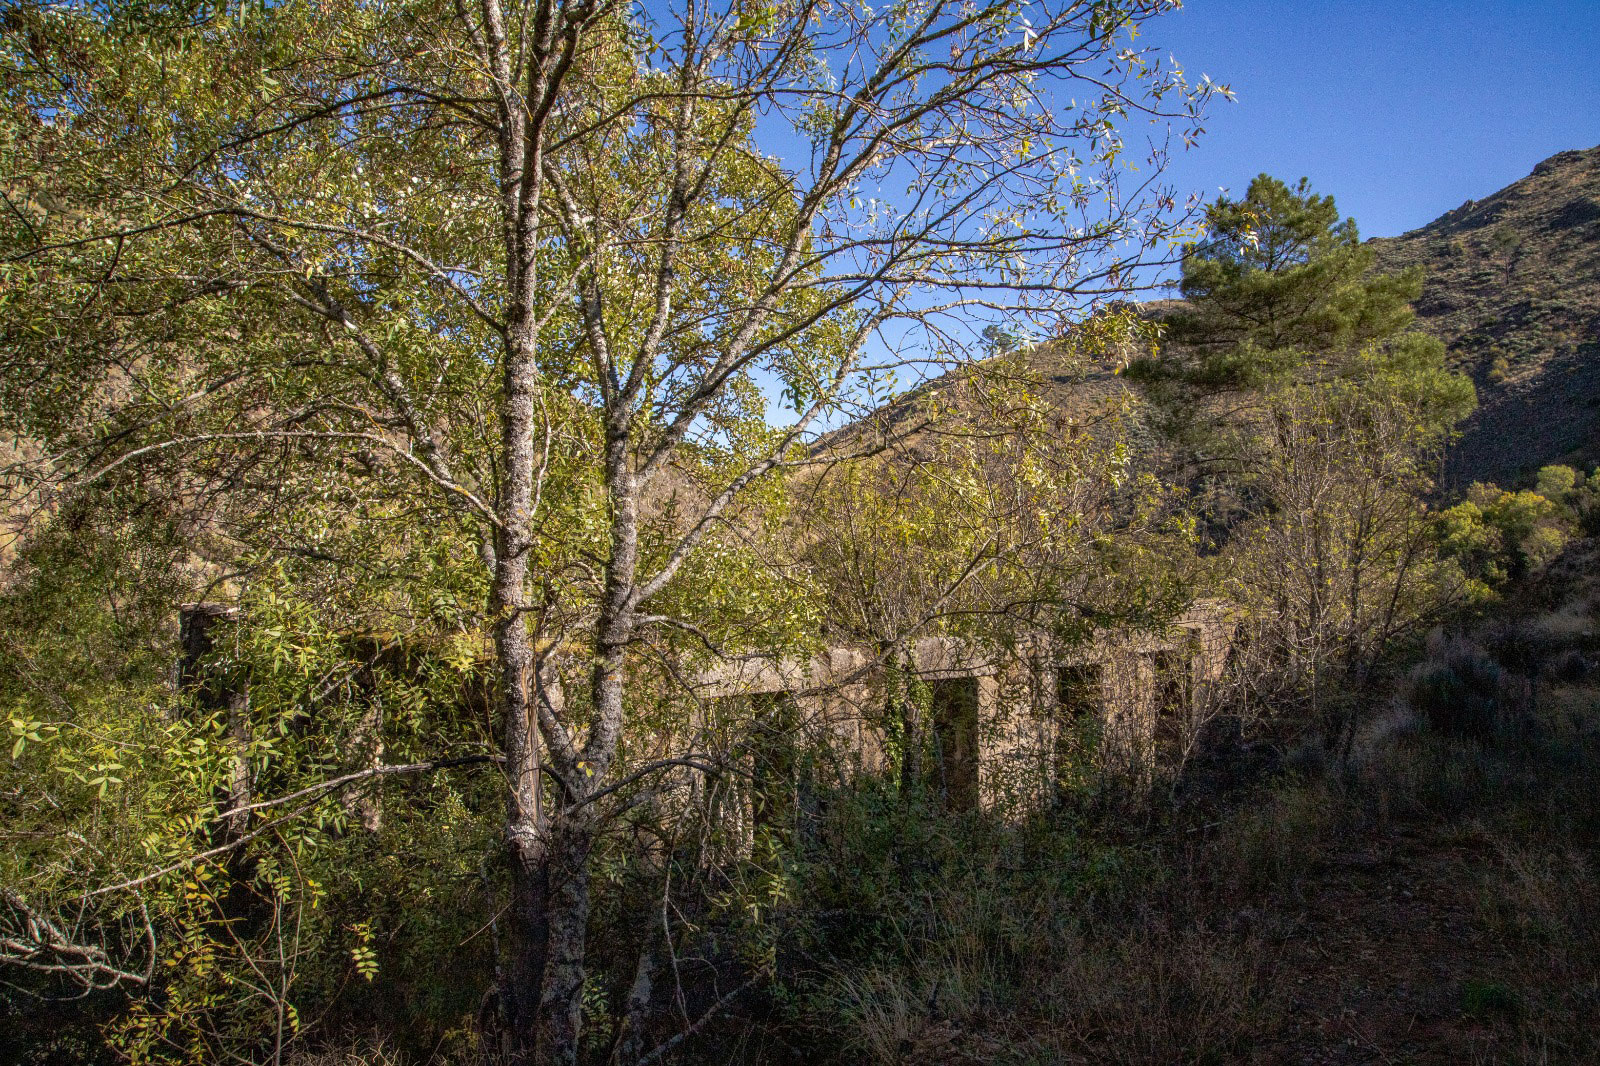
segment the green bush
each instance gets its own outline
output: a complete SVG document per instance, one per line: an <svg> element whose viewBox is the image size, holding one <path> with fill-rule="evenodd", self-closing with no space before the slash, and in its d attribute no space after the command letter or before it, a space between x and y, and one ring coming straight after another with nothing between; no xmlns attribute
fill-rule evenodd
<svg viewBox="0 0 1600 1066"><path fill-rule="evenodd" d="M1504 672L1499 665L1468 646L1451 647L1445 660L1425 663L1414 672L1409 688L1409 704L1433 732L1444 736L1482 742L1491 739L1501 731L1503 714L1502 699Z"/></svg>
<svg viewBox="0 0 1600 1066"><path fill-rule="evenodd" d="M1514 992L1499 982L1475 980L1468 980L1463 983L1461 994L1461 1005L1463 1013L1470 1017L1487 1021L1495 1017L1514 1017L1519 1011L1519 1001Z"/></svg>

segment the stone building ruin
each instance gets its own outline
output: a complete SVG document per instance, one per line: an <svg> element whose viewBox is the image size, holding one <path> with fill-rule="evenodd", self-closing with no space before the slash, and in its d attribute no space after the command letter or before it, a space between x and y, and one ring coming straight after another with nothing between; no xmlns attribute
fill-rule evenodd
<svg viewBox="0 0 1600 1066"><path fill-rule="evenodd" d="M982 810L1004 815L1042 809L1086 773L1142 785L1192 739L1207 706L1206 689L1221 678L1235 626L1233 612L1219 601L1199 601L1163 627L1096 631L1087 641L1066 646L1037 633L1004 647L939 635L918 639L897 666L866 646L836 645L808 658L753 658L730 661L703 672L690 685L708 725L720 707L745 735L735 747L748 788L735 816L752 827L776 819L776 798L788 784L799 788L798 751L826 751L838 785L896 770L893 708L897 700L918 699L928 751L922 777L943 807L954 812ZM244 746L246 697L204 669L219 624L235 619L234 608L199 602L183 605L178 683L211 708L226 707L229 737ZM362 792L348 797L350 815L365 828L376 831L382 815L376 797ZM358 757L369 767L382 762L382 721L365 721ZM248 803L251 788L241 763L226 806ZM352 638L373 662L390 646Z"/></svg>
<svg viewBox="0 0 1600 1066"><path fill-rule="evenodd" d="M909 681L921 686L934 765L924 770L949 810L1020 810L1048 804L1070 775L1092 765L1095 772L1146 781L1163 755L1188 742L1204 708L1206 688L1220 679L1235 626L1231 611L1218 601L1201 601L1159 630L1099 630L1086 643L1062 649L1041 633L1005 649L943 636L918 639L899 668L888 666L871 648L834 646L808 659L755 659L726 664L701 675L696 693L708 706L724 701L751 701L745 716L758 729L833 751L851 773L884 773L892 767L893 722L886 710ZM770 755L757 750L752 775L768 777Z"/></svg>

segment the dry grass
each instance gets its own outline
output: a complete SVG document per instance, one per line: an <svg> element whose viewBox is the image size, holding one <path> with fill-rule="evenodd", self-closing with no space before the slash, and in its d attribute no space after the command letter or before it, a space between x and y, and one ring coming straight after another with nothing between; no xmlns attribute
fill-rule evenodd
<svg viewBox="0 0 1600 1066"><path fill-rule="evenodd" d="M1178 932L1135 927L1112 933L1042 931L1031 959L1020 967L997 952L938 947L929 953L837 974L813 1001L826 1011L851 1061L876 1064L960 1062L1012 1063L1053 1062L1164 1063L1232 1061L1254 1034L1280 1025L1282 998L1272 978L1271 956L1257 937L1200 930Z"/></svg>
<svg viewBox="0 0 1600 1066"><path fill-rule="evenodd" d="M293 1054L286 1059L286 1066L403 1066L405 1059L386 1041L379 1037L355 1042L347 1046L323 1049L316 1051L303 1051Z"/></svg>

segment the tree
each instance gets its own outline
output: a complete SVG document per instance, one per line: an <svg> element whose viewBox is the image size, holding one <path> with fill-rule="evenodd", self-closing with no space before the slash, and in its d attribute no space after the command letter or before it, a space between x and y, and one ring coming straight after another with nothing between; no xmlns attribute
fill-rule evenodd
<svg viewBox="0 0 1600 1066"><path fill-rule="evenodd" d="M983 329L981 336L992 354L1001 355L1007 354L1016 348L1019 342L1017 337L999 325L991 324Z"/></svg>
<svg viewBox="0 0 1600 1066"><path fill-rule="evenodd" d="M1253 180L1242 201L1221 197L1206 209L1207 239L1190 245L1183 259L1181 289L1187 302L1165 319L1153 354L1133 361L1128 375L1144 385L1178 448L1177 462L1202 484L1220 470L1237 482L1246 442L1281 389L1346 380L1380 385L1413 406L1431 446L1476 404L1470 381L1445 369L1442 342L1412 330L1410 302L1420 294L1422 278L1417 268L1393 275L1373 274L1374 252L1360 243L1354 220L1340 218L1332 197L1314 194L1304 178L1293 189L1264 173Z"/></svg>
<svg viewBox="0 0 1600 1066"><path fill-rule="evenodd" d="M1190 305L1170 321L1169 340L1194 349L1188 374L1196 383L1216 387L1246 387L1292 372L1311 360L1333 360L1402 332L1413 318L1409 305L1421 293L1421 268L1390 275L1373 275L1374 251L1362 245L1353 219L1340 219L1332 196L1314 194L1303 177L1293 188L1263 173L1253 179L1243 199L1219 198L1206 209L1207 237L1184 255L1180 291Z"/></svg>
<svg viewBox="0 0 1600 1066"><path fill-rule="evenodd" d="M60 500L110 482L156 479L212 544L211 573L270 589L286 564L335 588L345 561L328 542L368 543L369 561L418 594L450 570L454 605L429 624L466 626L473 594L491 633L509 892L493 1031L511 1062L572 1062L578 1056L593 848L634 782L694 765L691 751L626 766L644 645L704 627L658 607L761 481L815 462L803 445L829 415L876 396L909 344L924 358L954 354L947 327L972 307L1048 319L1109 291L1185 224L1166 188L1121 185L1124 125L1138 117L1181 122L1187 139L1212 86L1194 87L1128 42L1166 0L971 5L939 2L877 10L825 2L632 8L601 0L394 5L19 5L6 12L6 284L36 299L7 306L6 410L12 426L48 448L33 488ZM794 420L780 429L763 423L759 375L782 381ZM367 615L404 617L415 605L382 586Z"/></svg>
<svg viewBox="0 0 1600 1066"><path fill-rule="evenodd" d="M1262 511L1240 522L1219 558L1229 596L1248 611L1233 663L1243 705L1279 716L1299 710L1297 725L1317 727L1330 750L1343 759L1395 642L1431 624L1467 594L1461 570L1438 553L1435 520L1426 503L1438 457L1440 431L1405 386L1404 379L1391 371L1368 378L1281 387L1265 399L1265 414L1250 436L1245 490L1262 501Z"/></svg>
<svg viewBox="0 0 1600 1066"><path fill-rule="evenodd" d="M1396 638L1425 623L1464 592L1460 570L1438 559L1433 523L1424 501L1440 449L1452 428L1476 403L1470 380L1445 368L1442 343L1408 329L1422 278L1417 270L1389 276L1372 273L1374 252L1360 244L1354 220L1341 220L1333 199L1261 174L1241 200L1220 199L1207 209L1208 237L1192 246L1183 261L1181 288L1188 304L1171 316L1161 352L1129 369L1150 391L1219 545L1229 594L1250 608L1235 672L1248 705L1306 707L1304 721L1319 726L1330 746L1347 752L1356 716L1376 677L1381 658Z"/></svg>

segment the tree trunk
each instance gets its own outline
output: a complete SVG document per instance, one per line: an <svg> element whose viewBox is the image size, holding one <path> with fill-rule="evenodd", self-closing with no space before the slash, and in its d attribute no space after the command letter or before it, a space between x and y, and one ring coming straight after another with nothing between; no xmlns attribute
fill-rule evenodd
<svg viewBox="0 0 1600 1066"><path fill-rule="evenodd" d="M588 863L593 843L590 819L585 815L565 815L552 820L545 872L545 899L548 935L538 1025L539 1066L575 1066L581 1033L582 994L585 981L586 936L590 896Z"/></svg>
<svg viewBox="0 0 1600 1066"><path fill-rule="evenodd" d="M515 1066L535 1066L539 1061L535 1049L548 939L548 870L543 848L536 843L534 849L514 849L511 856L511 881L507 920L506 955L498 975L497 990L499 1014L486 1029L486 1045L492 1036L500 1046L485 1048L487 1061Z"/></svg>
<svg viewBox="0 0 1600 1066"><path fill-rule="evenodd" d="M515 1066L532 1066L571 1059L547 1056L539 1046L551 933L551 889L552 844L543 806L537 711L532 702L533 649L525 618L526 541L510 530L503 538L497 557L494 606L501 623L495 629L507 779L506 840L511 876L505 959L498 978L502 1058Z"/></svg>
<svg viewBox="0 0 1600 1066"><path fill-rule="evenodd" d="M508 345L502 451L505 461L499 510L502 526L497 546L491 599L500 685L499 699L507 780L505 829L511 875L505 959L498 986L505 1060L520 1065L540 1062L536 1056L540 1000L548 945L549 859L542 794L538 716L532 700L533 646L528 628L526 586L533 484L535 479L536 367L528 353L532 345Z"/></svg>
<svg viewBox="0 0 1600 1066"><path fill-rule="evenodd" d="M630 436L625 423L608 431L607 468L612 534L604 597L596 623L591 671L592 727L575 766L564 767L569 795L550 820L545 832L544 901L547 925L536 1041L538 1066L574 1066L580 1041L590 892L588 862L593 846L597 812L583 801L603 784L616 755L624 717L626 677L625 652L634 632L637 556L637 480L631 467Z"/></svg>
<svg viewBox="0 0 1600 1066"><path fill-rule="evenodd" d="M657 966L657 955L652 946L652 935L647 931L640 937L644 944L637 962L634 976L615 1035L612 1051L608 1058L609 1066L634 1066L646 1053L646 1024L654 992L654 979Z"/></svg>

